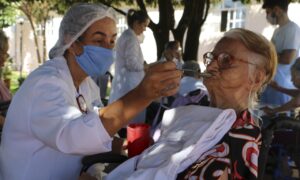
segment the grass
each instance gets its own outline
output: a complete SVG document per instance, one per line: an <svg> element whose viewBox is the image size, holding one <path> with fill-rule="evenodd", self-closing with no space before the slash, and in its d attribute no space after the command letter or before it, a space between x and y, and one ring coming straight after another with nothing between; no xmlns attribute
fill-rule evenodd
<svg viewBox="0 0 300 180"><path fill-rule="evenodd" d="M18 78L19 80L20 75L19 71L12 71L11 75L9 76L10 80L10 92L11 90L12 94L15 94L16 92L19 88L19 83ZM28 75L23 73L22 73L24 78Z"/></svg>

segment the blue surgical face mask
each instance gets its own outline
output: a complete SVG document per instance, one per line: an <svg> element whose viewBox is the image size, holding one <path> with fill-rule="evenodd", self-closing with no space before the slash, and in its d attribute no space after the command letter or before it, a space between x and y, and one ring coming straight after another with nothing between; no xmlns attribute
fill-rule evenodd
<svg viewBox="0 0 300 180"><path fill-rule="evenodd" d="M102 75L104 75L109 69L112 64L114 59L113 50L104 48L98 46L86 45L87 46L83 46L83 53L79 56L75 56L75 58L77 62L84 71L87 74L92 77L96 77Z"/></svg>

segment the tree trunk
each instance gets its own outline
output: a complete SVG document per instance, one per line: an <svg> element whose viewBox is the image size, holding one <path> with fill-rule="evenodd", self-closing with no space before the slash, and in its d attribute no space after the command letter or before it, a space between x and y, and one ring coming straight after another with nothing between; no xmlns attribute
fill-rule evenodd
<svg viewBox="0 0 300 180"><path fill-rule="evenodd" d="M42 23L42 39L43 45L42 43L43 49L43 56L42 58L43 64L47 58L47 54L46 39L46 24L47 20L45 18Z"/></svg>
<svg viewBox="0 0 300 180"><path fill-rule="evenodd" d="M169 41L169 31L174 28L175 21L174 14L174 9L172 5L171 0L158 0L159 14L159 20L158 24L156 24L151 21L149 25L149 27L152 31L156 42L157 48L157 58L158 60L161 56L164 49L164 45ZM141 10L147 11L143 0L136 0L137 3Z"/></svg>
<svg viewBox="0 0 300 180"><path fill-rule="evenodd" d="M174 9L172 5L171 0L158 0L159 14L158 32L155 33L159 34L159 39L156 39L157 45L157 58L159 59L161 56L164 50L165 44L170 41L169 40L170 34L169 34L171 29L174 29L175 23L174 13Z"/></svg>
<svg viewBox="0 0 300 180"><path fill-rule="evenodd" d="M33 22L31 11L31 10L27 5L23 3L19 8L26 16L28 19L30 23L31 27L33 31L35 46L38 62L39 64L41 63L40 50L39 52L38 40L36 32L34 23Z"/></svg>
<svg viewBox="0 0 300 180"><path fill-rule="evenodd" d="M193 15L193 11L194 7L193 0L186 0L185 3L184 7L183 14L179 22L177 28L172 31L175 38L177 40L183 45L183 41L184 35L191 21Z"/></svg>
<svg viewBox="0 0 300 180"><path fill-rule="evenodd" d="M183 58L186 61L193 60L197 60L198 56L199 39L202 25L203 25L207 17L209 6L209 0L201 1L197 0L193 0L194 2L194 10L193 15L189 24L186 39Z"/></svg>
<svg viewBox="0 0 300 180"><path fill-rule="evenodd" d="M41 60L39 48L38 41L38 39L36 31L34 24L32 20L32 17L27 17L29 20L31 27L33 31L35 46L37 57L39 65L40 63L41 65Z"/></svg>
<svg viewBox="0 0 300 180"><path fill-rule="evenodd" d="M179 41L184 48L183 58L185 61L192 60L197 60L198 51L199 43L199 39L201 28L207 17L208 12L209 8L210 0L184 0L184 11L182 16L179 22L177 27L174 29L175 20L174 15L174 9L171 0L158 0L159 16L159 20L158 25L150 21L149 27L153 32L157 47L157 59L160 58L164 49L164 45L169 41L169 32L172 31L175 39ZM143 0L136 0L137 3L141 10L147 11ZM186 42L182 42L186 31Z"/></svg>

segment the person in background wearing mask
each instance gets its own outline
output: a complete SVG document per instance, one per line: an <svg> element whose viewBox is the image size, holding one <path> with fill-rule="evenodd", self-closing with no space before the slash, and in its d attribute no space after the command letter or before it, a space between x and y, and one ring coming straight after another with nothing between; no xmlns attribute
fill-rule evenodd
<svg viewBox="0 0 300 180"><path fill-rule="evenodd" d="M291 81L291 75L290 71L291 67L299 53L300 45L300 30L299 26L290 20L287 13L288 11L289 0L265 0L262 8L266 10L266 17L269 23L273 25L279 25L279 27L275 30L272 39L272 41L275 46L277 52L278 60L278 65L276 74L274 80L283 87L290 89L294 87ZM282 105L290 100L289 96L278 91L269 86L265 90L261 96L261 103L265 104L276 105Z"/></svg>
<svg viewBox="0 0 300 180"><path fill-rule="evenodd" d="M113 79L112 84L109 100L109 104L114 102L126 94L131 90L135 88L142 80L145 74L145 70L144 59L140 45L142 41L143 33L148 25L150 21L148 16L145 11L130 9L127 14L127 23L129 27L128 29L124 31L118 40L116 46L116 54L115 71L115 75ZM132 122L137 123L145 121L145 116L146 112L144 109L140 114L136 116Z"/></svg>
<svg viewBox="0 0 300 180"><path fill-rule="evenodd" d="M82 156L111 151L117 141L113 141L113 136L135 116L151 103L154 99L164 96L169 96L177 92L181 74L176 68L175 63L167 63L150 66L145 76L139 85L120 99L104 108L100 98L99 88L90 77L102 75L108 70L113 61L113 50L117 33L115 10L101 4L80 3L71 7L61 21L58 41L49 53L50 60L38 68L29 75L15 95L10 105L4 126L0 148L0 179L11 180L40 180L44 179L61 180L74 180L79 177Z"/></svg>
<svg viewBox="0 0 300 180"><path fill-rule="evenodd" d="M176 64L178 69L180 69L181 68L183 63L182 58L182 49L179 41L175 40L176 41L171 41L167 43L166 42L165 48L164 50L161 59L159 60L163 62L166 61L174 61Z"/></svg>

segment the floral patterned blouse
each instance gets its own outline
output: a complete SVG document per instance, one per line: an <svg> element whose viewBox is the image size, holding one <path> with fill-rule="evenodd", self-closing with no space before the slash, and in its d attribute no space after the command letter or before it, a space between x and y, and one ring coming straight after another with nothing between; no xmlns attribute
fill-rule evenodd
<svg viewBox="0 0 300 180"><path fill-rule="evenodd" d="M257 179L258 173L258 161L259 151L261 143L261 132L259 127L255 123L249 112L250 111L245 110L238 116L230 131L222 138L220 142L207 152L204 158L200 159L178 175L176 179L189 179L212 180L220 178L226 169L229 176L228 179L237 180L246 180Z"/></svg>

